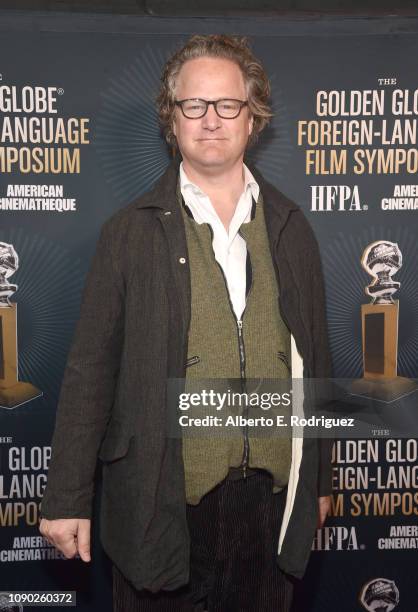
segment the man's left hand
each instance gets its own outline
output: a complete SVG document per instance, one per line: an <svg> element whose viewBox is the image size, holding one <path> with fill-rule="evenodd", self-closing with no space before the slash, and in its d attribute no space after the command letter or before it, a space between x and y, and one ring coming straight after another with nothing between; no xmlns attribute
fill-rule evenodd
<svg viewBox="0 0 418 612"><path fill-rule="evenodd" d="M319 508L318 519L317 528L319 529L324 525L326 518L331 506L331 497L329 496L318 497L318 510Z"/></svg>

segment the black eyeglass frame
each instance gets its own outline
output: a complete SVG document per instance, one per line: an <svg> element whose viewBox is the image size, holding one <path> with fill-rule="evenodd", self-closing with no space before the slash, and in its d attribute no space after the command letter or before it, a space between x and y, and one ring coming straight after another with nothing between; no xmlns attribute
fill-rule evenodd
<svg viewBox="0 0 418 612"><path fill-rule="evenodd" d="M233 119L237 118L240 114L243 107L248 105L248 101L243 101L238 99L228 98L223 98L216 100L209 101L199 98L190 98L186 99L180 100L175 100L175 105L180 107L183 115L187 118L192 120L196 119L200 119L204 117L207 113L209 105L213 105L216 113L220 118L225 119ZM203 114L198 117L190 117L185 114L183 107L183 103L190 101L197 101L206 103L206 108ZM217 104L226 100L237 102L240 104L237 114L232 117L224 117L218 113Z"/></svg>

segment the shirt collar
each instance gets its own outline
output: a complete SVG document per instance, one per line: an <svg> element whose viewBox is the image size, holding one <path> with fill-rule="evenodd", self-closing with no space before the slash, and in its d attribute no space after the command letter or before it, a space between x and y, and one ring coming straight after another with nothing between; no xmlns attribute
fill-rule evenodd
<svg viewBox="0 0 418 612"><path fill-rule="evenodd" d="M197 196L206 197L206 194L194 183L189 180L183 166L183 162L181 162L179 167L180 179L180 187L183 194L189 190ZM246 165L243 162L244 174L244 193L249 189L253 198L257 203L259 196L259 186L252 174Z"/></svg>

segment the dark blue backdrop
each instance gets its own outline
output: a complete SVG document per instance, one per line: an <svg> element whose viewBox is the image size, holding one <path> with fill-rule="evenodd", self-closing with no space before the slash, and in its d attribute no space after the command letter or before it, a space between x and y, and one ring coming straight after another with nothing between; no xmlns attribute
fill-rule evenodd
<svg viewBox="0 0 418 612"><path fill-rule="evenodd" d="M23 465L14 473L9 462L11 447L25 448L29 457L31 447L48 447L51 438L61 379L78 312L83 283L101 223L115 211L149 188L165 167L170 155L158 131L154 102L160 72L167 54L194 32L222 32L247 34L271 77L274 118L257 147L249 153L266 177L301 206L315 230L322 252L327 291L327 306L335 372L338 377L361 377L362 370L360 304L368 302L363 290L370 280L359 264L364 247L375 240L386 239L398 242L404 257L404 265L395 278L400 282L399 374L418 378L418 314L417 247L418 211L383 211L380 206L380 198L392 196L395 184L414 184L416 173L383 173L309 176L305 173L305 146L297 145L297 121L315 119L315 92L380 89L378 78L396 78L399 87L413 92L417 87L418 20L397 18L269 19L167 19L85 15L0 14L0 86L56 87L64 90L57 97L57 117L89 118L89 143L80 145L80 174L23 173L16 165L11 173L0 173L0 198L6 197L9 184L62 185L65 197L76 199L76 212L0 210L0 241L15 245L21 263L12 280L20 287L12 299L18 303L19 378L34 384L44 392L42 397L11 410L0 408L0 436L11 438L0 443L0 589L78 590L78 610L111 610L111 587L109 566L99 546L97 519L94 523L93 563L87 567L79 560L31 560L9 561L11 551L22 545L16 538L38 535L32 504L40 502L39 490L10 492L13 473L22 486L24 476L46 474L45 466ZM353 490L336 485L335 494L344 494L344 515L330 518L318 541L314 552L294 609L301 612L352 612L363 609L357 598L364 583L380 576L395 581L401 597L396 611L415 611L418 592L416 577L417 550L378 550L378 538L389 537L390 525L417 525L417 499L411 515L402 506L393 514L367 514L363 504L360 516L351 516ZM357 185L361 196L362 210L311 212L311 185ZM1 156L7 147L73 148L77 145L9 143L3 139ZM46 550L45 541L28 543L27 551ZM378 465L387 471L383 440ZM30 114L0 112L0 118L23 116ZM343 460L335 467L358 466ZM395 86L385 86L388 97ZM416 140L404 148L416 148ZM379 466L369 461L371 471ZM388 108L385 117L393 121Z"/></svg>

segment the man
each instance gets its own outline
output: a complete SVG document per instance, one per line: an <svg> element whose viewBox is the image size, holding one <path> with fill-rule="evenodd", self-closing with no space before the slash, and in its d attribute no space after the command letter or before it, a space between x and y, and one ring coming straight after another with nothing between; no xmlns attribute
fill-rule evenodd
<svg viewBox="0 0 418 612"><path fill-rule="evenodd" d="M114 610L287 611L291 605L293 577L303 576L316 526L324 521L329 505L330 483L330 448L311 439L269 439L266 444L248 436L248 431L224 441L179 439L167 435L167 379L236 378L245 386L247 378L297 378L302 356L305 376L325 378L331 374L326 330L324 295L317 243L300 209L243 163L245 150L272 116L268 105L269 87L266 74L243 38L213 35L193 37L166 63L159 100L159 112L168 143L177 147L183 161L174 161L152 190L119 212L104 224L84 292L81 313L63 382L54 435L48 482L42 503L41 533L70 558L78 552L84 561L90 561L90 527L94 471L98 455L103 463L103 489L100 526L102 543L114 565Z"/></svg>

